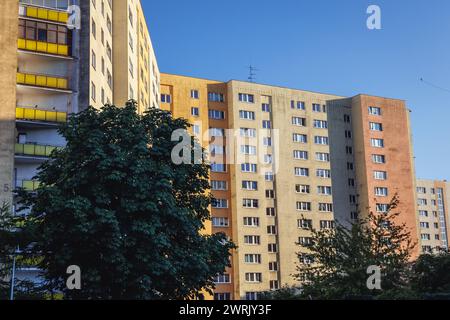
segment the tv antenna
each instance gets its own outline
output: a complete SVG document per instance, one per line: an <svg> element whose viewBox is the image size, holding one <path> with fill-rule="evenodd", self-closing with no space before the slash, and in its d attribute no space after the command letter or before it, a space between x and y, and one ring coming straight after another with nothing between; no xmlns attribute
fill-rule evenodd
<svg viewBox="0 0 450 320"><path fill-rule="evenodd" d="M249 74L248 78L249 82L250 82L254 83L256 80L256 72L258 71L260 71L253 66L251 65L247 68L249 68Z"/></svg>

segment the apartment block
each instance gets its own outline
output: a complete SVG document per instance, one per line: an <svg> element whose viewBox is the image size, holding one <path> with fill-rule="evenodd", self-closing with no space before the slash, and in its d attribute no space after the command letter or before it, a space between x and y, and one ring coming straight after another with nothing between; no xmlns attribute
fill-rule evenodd
<svg viewBox="0 0 450 320"><path fill-rule="evenodd" d="M115 94L114 73L120 74L119 64L128 65L128 55L122 59L119 48L129 48L129 38L113 37L114 30L120 30L120 26L115 28L113 17L129 21L130 13L119 6L126 1L116 0L9 0L1 1L0 22L2 26L0 31L2 66L0 120L0 202L6 201L14 207L14 190L20 187L32 192L40 185L35 179L37 169L50 155L52 151L65 145L64 139L58 134L57 129L60 124L67 122L68 115L79 112L91 105L98 109L105 104L117 103L116 99L121 99L120 94ZM159 71L141 5L139 0L130 0L129 7L133 10L134 44L133 48L136 78L118 78L117 92L123 87L142 94L143 98L138 101L140 108L157 107L159 96ZM134 98L127 93L117 105L123 105L128 98ZM138 66L142 71L142 76L138 78ZM119 61L114 65L114 57Z"/></svg>
<svg viewBox="0 0 450 320"><path fill-rule="evenodd" d="M223 275L218 275L215 299L258 299L260 292L277 289L284 285L299 285L299 280L294 278L299 264L310 264L307 247L311 240L311 229L333 228L337 220L345 225L371 211L385 212L393 196L397 194L399 198L399 223L405 223L415 238L417 233L414 167L409 122L409 112L404 101L363 95L348 98L332 95L239 81L220 82L166 74L161 74L161 107L172 112L175 117L183 117L193 124L193 132L209 145L212 168L211 176L212 192L216 202L211 210L213 222L213 232L225 231L239 248L233 253L232 268ZM216 162L216 154L226 161L225 165ZM216 135L226 135L226 139L210 139ZM216 190L217 186L226 187L226 192Z"/></svg>
<svg viewBox="0 0 450 320"><path fill-rule="evenodd" d="M137 101L141 113L151 107L159 107L159 76L159 70L143 10L139 0L116 0L114 3L114 45L113 49L114 63L114 82L121 85L116 86L114 92L114 103L117 105L124 105L128 100L132 99Z"/></svg>
<svg viewBox="0 0 450 320"><path fill-rule="evenodd" d="M419 244L422 253L438 253L440 250L449 250L449 236L450 228L449 223L450 215L449 211L450 197L450 183L446 181L427 180L417 179L417 218L418 216L420 234L419 238L420 242Z"/></svg>

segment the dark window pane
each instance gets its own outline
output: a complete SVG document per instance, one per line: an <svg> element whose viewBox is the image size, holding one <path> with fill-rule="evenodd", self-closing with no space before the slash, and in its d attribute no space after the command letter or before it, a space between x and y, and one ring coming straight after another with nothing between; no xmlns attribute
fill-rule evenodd
<svg viewBox="0 0 450 320"><path fill-rule="evenodd" d="M26 39L35 40L35 29L33 28L26 28Z"/></svg>
<svg viewBox="0 0 450 320"><path fill-rule="evenodd" d="M50 43L57 43L57 32L53 31L48 31L48 40L46 40Z"/></svg>
<svg viewBox="0 0 450 320"><path fill-rule="evenodd" d="M47 32L46 30L38 29L38 36L37 40L39 41L43 41L46 42L47 40Z"/></svg>
<svg viewBox="0 0 450 320"><path fill-rule="evenodd" d="M58 44L63 44L63 45L67 44L67 35L68 34L64 33L59 32L58 35Z"/></svg>

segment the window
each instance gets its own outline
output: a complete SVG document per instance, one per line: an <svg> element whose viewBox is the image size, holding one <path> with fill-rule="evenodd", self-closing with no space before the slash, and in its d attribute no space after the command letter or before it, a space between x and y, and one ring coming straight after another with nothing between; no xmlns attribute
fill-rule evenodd
<svg viewBox="0 0 450 320"><path fill-rule="evenodd" d="M269 243L271 244L268 244L268 252L271 253L276 253L278 252L277 248L278 250L277 244L273 243Z"/></svg>
<svg viewBox="0 0 450 320"><path fill-rule="evenodd" d="M353 154L353 148L350 146L346 146L346 154Z"/></svg>
<svg viewBox="0 0 450 320"><path fill-rule="evenodd" d="M302 177L309 177L309 170L308 168L304 168L296 167L294 170L295 176Z"/></svg>
<svg viewBox="0 0 450 320"><path fill-rule="evenodd" d="M315 136L314 139L315 144L322 145L328 145L329 143L329 138L324 136Z"/></svg>
<svg viewBox="0 0 450 320"><path fill-rule="evenodd" d="M313 239L310 237L299 237L298 244L305 247L308 247L313 245Z"/></svg>
<svg viewBox="0 0 450 320"><path fill-rule="evenodd" d="M271 207L267 208L266 209L266 215L271 217L275 217L276 216L276 212L275 208Z"/></svg>
<svg viewBox="0 0 450 320"><path fill-rule="evenodd" d="M299 211L311 211L311 202L297 202L296 205L296 209Z"/></svg>
<svg viewBox="0 0 450 320"><path fill-rule="evenodd" d="M389 204L376 204L376 211L380 213L386 213L388 212L390 208Z"/></svg>
<svg viewBox="0 0 450 320"><path fill-rule="evenodd" d="M344 116L344 122L346 123L350 123L351 121L351 116L346 114Z"/></svg>
<svg viewBox="0 0 450 320"><path fill-rule="evenodd" d="M274 199L275 197L275 191L273 190L266 190L265 194L267 199Z"/></svg>
<svg viewBox="0 0 450 320"><path fill-rule="evenodd" d="M421 234L421 240L431 240L431 238L430 234Z"/></svg>
<svg viewBox="0 0 450 320"><path fill-rule="evenodd" d="M171 103L171 95L167 94L161 94L161 102L164 103Z"/></svg>
<svg viewBox="0 0 450 320"><path fill-rule="evenodd" d="M321 153L317 152L316 155L316 159L317 161L326 162L330 162L330 154L328 153Z"/></svg>
<svg viewBox="0 0 450 320"><path fill-rule="evenodd" d="M373 163L380 164L384 164L386 163L386 159L384 155L373 154L372 157L372 159Z"/></svg>
<svg viewBox="0 0 450 320"><path fill-rule="evenodd" d="M262 105L262 112L268 112L270 113L271 111L270 104L264 103Z"/></svg>
<svg viewBox="0 0 450 320"><path fill-rule="evenodd" d="M213 227L217 227L221 228L225 227L229 227L229 219L225 217L213 217L212 219L212 223Z"/></svg>
<svg viewBox="0 0 450 320"><path fill-rule="evenodd" d="M214 300L221 301L226 301L231 300L231 293L214 293Z"/></svg>
<svg viewBox="0 0 450 320"><path fill-rule="evenodd" d="M381 123L371 122L369 123L370 127L370 130L373 131L383 131L383 125Z"/></svg>
<svg viewBox="0 0 450 320"><path fill-rule="evenodd" d="M313 112L321 112L321 105L319 104L312 104L312 108Z"/></svg>
<svg viewBox="0 0 450 320"><path fill-rule="evenodd" d="M275 235L277 234L277 230L276 226L270 225L272 226L267 226L267 234L271 235Z"/></svg>
<svg viewBox="0 0 450 320"><path fill-rule="evenodd" d="M332 187L330 186L319 186L317 187L318 189L318 194L323 195L332 195Z"/></svg>
<svg viewBox="0 0 450 320"><path fill-rule="evenodd" d="M298 222L298 228L306 230L311 230L312 228L312 220L310 219L299 219Z"/></svg>
<svg viewBox="0 0 450 320"><path fill-rule="evenodd" d="M211 204L212 208L219 209L224 209L228 208L228 200L226 199L213 199Z"/></svg>
<svg viewBox="0 0 450 320"><path fill-rule="evenodd" d="M249 272L245 274L245 281L250 282L262 282L262 273L253 272Z"/></svg>
<svg viewBox="0 0 450 320"><path fill-rule="evenodd" d="M95 52L93 51L92 50L91 57L91 64L94 70L96 70L96 65L97 61Z"/></svg>
<svg viewBox="0 0 450 320"><path fill-rule="evenodd" d="M328 127L328 122L323 120L314 120L314 123L313 121L314 128L325 129L329 128Z"/></svg>
<svg viewBox="0 0 450 320"><path fill-rule="evenodd" d="M419 216L424 217L428 217L429 215L428 211L424 210L419 210Z"/></svg>
<svg viewBox="0 0 450 320"><path fill-rule="evenodd" d="M255 112L248 111L242 110L240 112L239 110L240 119L247 120L255 120Z"/></svg>
<svg viewBox="0 0 450 320"><path fill-rule="evenodd" d="M417 200L417 204L420 206L426 206L428 203L427 199L419 198Z"/></svg>
<svg viewBox="0 0 450 320"><path fill-rule="evenodd" d="M272 164L273 162L273 156L270 154L265 154L264 157L264 164Z"/></svg>
<svg viewBox="0 0 450 320"><path fill-rule="evenodd" d="M384 146L384 140L382 139L378 139L372 138L371 141L371 146L374 147L379 148L383 148Z"/></svg>
<svg viewBox="0 0 450 320"><path fill-rule="evenodd" d="M91 98L95 103L96 99L96 87L94 83L92 81L91 84Z"/></svg>
<svg viewBox="0 0 450 320"><path fill-rule="evenodd" d="M92 35L95 40L96 38L96 24L94 20L92 18L92 25L91 23L92 29Z"/></svg>
<svg viewBox="0 0 450 320"><path fill-rule="evenodd" d="M255 155L257 154L257 150L256 146L246 145L241 145L241 153L245 155Z"/></svg>
<svg viewBox="0 0 450 320"><path fill-rule="evenodd" d="M294 150L293 155L294 155L294 159L299 160L308 160L308 152L306 151L298 150Z"/></svg>
<svg viewBox="0 0 450 320"><path fill-rule="evenodd" d="M298 117L292 117L292 124L298 126L305 127L306 125L306 118Z"/></svg>
<svg viewBox="0 0 450 320"><path fill-rule="evenodd" d="M225 119L225 113L224 111L214 110L212 109L208 111L209 119L217 120L221 120Z"/></svg>
<svg viewBox="0 0 450 320"><path fill-rule="evenodd" d="M349 130L345 130L345 138L351 139L352 137L352 132Z"/></svg>
<svg viewBox="0 0 450 320"><path fill-rule="evenodd" d="M297 143L307 143L307 135L303 134L293 134L293 141Z"/></svg>
<svg viewBox="0 0 450 320"><path fill-rule="evenodd" d="M334 229L335 225L335 222L331 220L321 220L320 223L320 228L323 229Z"/></svg>
<svg viewBox="0 0 450 320"><path fill-rule="evenodd" d="M263 145L267 147L273 146L272 145L272 138L270 137L263 137Z"/></svg>
<svg viewBox="0 0 450 320"><path fill-rule="evenodd" d="M429 229L430 227L428 222L420 222L420 228L425 229Z"/></svg>
<svg viewBox="0 0 450 320"><path fill-rule="evenodd" d="M258 190L258 185L257 181L242 181L242 189L251 191L255 191Z"/></svg>
<svg viewBox="0 0 450 320"><path fill-rule="evenodd" d="M307 185L297 184L296 183L295 188L296 193L306 194L310 194L310 185Z"/></svg>
<svg viewBox="0 0 450 320"><path fill-rule="evenodd" d="M249 103L254 103L254 95L248 94L239 93L239 101Z"/></svg>
<svg viewBox="0 0 450 320"><path fill-rule="evenodd" d="M377 180L387 180L387 172L383 171L374 171L374 179Z"/></svg>
<svg viewBox="0 0 450 320"><path fill-rule="evenodd" d="M209 148L210 148L210 151L211 155L221 155L225 154L225 146L221 145L213 144L211 144Z"/></svg>
<svg viewBox="0 0 450 320"><path fill-rule="evenodd" d="M259 201L256 199L243 199L243 207L246 208L255 209L259 207Z"/></svg>
<svg viewBox="0 0 450 320"><path fill-rule="evenodd" d="M191 98L194 99L199 99L199 91L197 90L191 90Z"/></svg>
<svg viewBox="0 0 450 320"><path fill-rule="evenodd" d="M426 188L424 187L417 187L417 193L422 194L426 194Z"/></svg>
<svg viewBox="0 0 450 320"><path fill-rule="evenodd" d="M297 101L291 100L291 109L305 110L305 103L301 101Z"/></svg>
<svg viewBox="0 0 450 320"><path fill-rule="evenodd" d="M375 115L379 116L383 113L381 113L381 108L377 107L370 106L368 109L369 114L371 115Z"/></svg>
<svg viewBox="0 0 450 320"><path fill-rule="evenodd" d="M265 181L269 182L274 181L274 176L273 172L266 172L265 175Z"/></svg>
<svg viewBox="0 0 450 320"><path fill-rule="evenodd" d="M274 272L278 271L278 262L269 262L269 271Z"/></svg>
<svg viewBox="0 0 450 320"><path fill-rule="evenodd" d="M320 178L331 178L331 170L327 169L317 169L316 172L316 176Z"/></svg>
<svg viewBox="0 0 450 320"><path fill-rule="evenodd" d="M225 173L226 171L226 165L224 164L219 164L213 163L215 164L211 164L211 171L214 172L221 173Z"/></svg>
<svg viewBox="0 0 450 320"><path fill-rule="evenodd" d="M245 263L250 264L261 264L261 254L245 254L244 259Z"/></svg>
<svg viewBox="0 0 450 320"><path fill-rule="evenodd" d="M333 212L333 205L330 203L319 203L319 211L322 212Z"/></svg>
<svg viewBox="0 0 450 320"><path fill-rule="evenodd" d="M241 170L242 172L251 173L256 173L257 171L257 164L246 163L242 163L244 164L241 164Z"/></svg>
<svg viewBox="0 0 450 320"><path fill-rule="evenodd" d="M272 125L271 127L271 121L267 120L263 120L262 123L262 127L265 129L271 129Z"/></svg>
<svg viewBox="0 0 450 320"><path fill-rule="evenodd" d="M209 131L210 137L223 137L225 134L225 129L219 128L210 128Z"/></svg>
<svg viewBox="0 0 450 320"><path fill-rule="evenodd" d="M256 292L246 292L245 295L245 300L253 301L258 300L258 293Z"/></svg>
<svg viewBox="0 0 450 320"><path fill-rule="evenodd" d="M214 191L222 191L227 190L228 186L227 185L227 181L223 181L213 180L211 182L211 189Z"/></svg>
<svg viewBox="0 0 450 320"><path fill-rule="evenodd" d="M244 237L244 243L248 245L260 245L260 236L251 235L247 235L245 236Z"/></svg>
<svg viewBox="0 0 450 320"><path fill-rule="evenodd" d="M240 128L240 136L242 137L251 138L255 138L256 136L256 129L252 128Z"/></svg>
<svg viewBox="0 0 450 320"><path fill-rule="evenodd" d="M260 219L256 217L244 217L243 220L244 226L249 227L259 227L260 225Z"/></svg>
<svg viewBox="0 0 450 320"><path fill-rule="evenodd" d="M191 110L191 115L197 117L199 116L199 108L197 107L192 107Z"/></svg>
<svg viewBox="0 0 450 320"><path fill-rule="evenodd" d="M384 187L376 187L375 190L375 195L378 196L384 197L388 196L388 188Z"/></svg>
<svg viewBox="0 0 450 320"><path fill-rule="evenodd" d="M224 98L224 94L212 92L209 92L208 95L208 100L211 102L218 102L223 103L225 99Z"/></svg>

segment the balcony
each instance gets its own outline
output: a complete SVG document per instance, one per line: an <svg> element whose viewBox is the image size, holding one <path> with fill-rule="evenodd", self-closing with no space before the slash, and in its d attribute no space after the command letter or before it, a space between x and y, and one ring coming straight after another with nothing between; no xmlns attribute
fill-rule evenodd
<svg viewBox="0 0 450 320"><path fill-rule="evenodd" d="M16 182L16 188L23 188L24 190L32 192L37 190L39 188L40 184L40 182L35 180L19 180L17 181Z"/></svg>
<svg viewBox="0 0 450 320"><path fill-rule="evenodd" d="M25 5L21 4L19 10L19 15L30 18L35 19L43 20L66 24L68 21L69 15L67 11L62 11L51 9L37 7L29 5Z"/></svg>
<svg viewBox="0 0 450 320"><path fill-rule="evenodd" d="M47 125L53 126L67 122L67 113L65 112L51 111L43 110L35 108L28 108L16 107L16 121L22 123L28 123L35 124L43 126L49 126Z"/></svg>
<svg viewBox="0 0 450 320"><path fill-rule="evenodd" d="M17 84L22 85L37 87L47 89L60 90L70 92L68 85L68 79L66 78L53 76L34 74L25 73L17 72Z"/></svg>
<svg viewBox="0 0 450 320"><path fill-rule="evenodd" d="M41 162L47 160L50 156L53 151L58 149L61 147L44 145L32 144L25 144L17 143L15 146L15 152L16 160L22 160L25 162Z"/></svg>
<svg viewBox="0 0 450 320"><path fill-rule="evenodd" d="M67 45L58 44L40 41L18 38L18 49L27 51L32 52L47 54L65 57L69 58L69 46Z"/></svg>

